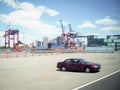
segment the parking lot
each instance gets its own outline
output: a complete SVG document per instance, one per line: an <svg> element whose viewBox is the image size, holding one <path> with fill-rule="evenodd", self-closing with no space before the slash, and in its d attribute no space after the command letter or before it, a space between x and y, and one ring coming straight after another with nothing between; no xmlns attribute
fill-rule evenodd
<svg viewBox="0 0 120 90"><path fill-rule="evenodd" d="M120 70L120 53L116 52L114 53L67 53L61 54L49 54L39 55L27 57L20 57L0 58L0 90L71 90L90 82L93 81L118 70ZM86 59L93 62L100 63L102 66L101 71L96 73L92 73L76 72L66 72L58 71L56 67L57 62L65 60L67 58L72 58L77 57L78 59L78 57ZM19 53L18 54L19 56Z"/></svg>

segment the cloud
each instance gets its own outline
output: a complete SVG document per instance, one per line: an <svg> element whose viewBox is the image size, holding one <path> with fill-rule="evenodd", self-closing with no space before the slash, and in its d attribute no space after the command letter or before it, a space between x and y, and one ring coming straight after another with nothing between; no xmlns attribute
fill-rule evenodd
<svg viewBox="0 0 120 90"><path fill-rule="evenodd" d="M49 14L51 16L55 16L59 14L59 13L54 10L47 8L46 8L45 12Z"/></svg>
<svg viewBox="0 0 120 90"><path fill-rule="evenodd" d="M54 10L41 5L41 6L36 7L32 4L27 2L22 2L24 3L21 3L19 8L23 9L24 10L29 12L34 11L41 13L42 11L42 13L46 13L50 15L51 16L55 16L59 14L58 12ZM37 8L37 9L36 10L36 8Z"/></svg>
<svg viewBox="0 0 120 90"><path fill-rule="evenodd" d="M79 28L96 28L96 25L89 21L85 21L83 24L76 26Z"/></svg>
<svg viewBox="0 0 120 90"><path fill-rule="evenodd" d="M42 17L43 13L46 13L51 16L55 16L59 14L58 12L52 9L48 8L44 6L35 6L32 4L28 2L24 2L16 4L14 1L14 0L4 0L2 1L13 7L15 7L17 4L17 9L14 11L8 14L0 14L0 20L6 23L12 22L10 23L14 25L19 25L23 27L28 28L28 30L30 30L34 32L34 33L37 32L37 34L42 34L46 35L50 34L48 35L58 34L59 30L56 26L48 24L49 23L43 23L41 20L41 15Z"/></svg>
<svg viewBox="0 0 120 90"><path fill-rule="evenodd" d="M109 26L107 27L102 28L99 30L104 31L111 31L115 30L120 31L120 27L116 26Z"/></svg>
<svg viewBox="0 0 120 90"><path fill-rule="evenodd" d="M110 16L107 16L103 19L99 19L94 22L97 24L110 25L114 25L120 23L116 20L114 20L109 17Z"/></svg>
<svg viewBox="0 0 120 90"><path fill-rule="evenodd" d="M13 0L0 0L3 2L7 4L7 5L12 7L13 8L17 8L18 7L17 3Z"/></svg>

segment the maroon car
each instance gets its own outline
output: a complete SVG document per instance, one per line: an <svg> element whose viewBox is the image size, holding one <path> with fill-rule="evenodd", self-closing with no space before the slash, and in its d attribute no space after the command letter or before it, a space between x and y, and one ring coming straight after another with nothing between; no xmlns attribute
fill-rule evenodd
<svg viewBox="0 0 120 90"><path fill-rule="evenodd" d="M63 71L68 71L66 70L75 71L83 71L88 73L91 72L99 71L101 67L101 65L96 63L89 62L84 59L78 58L70 58L68 59L67 59L62 62L58 62L57 64L57 68L58 68Z"/></svg>

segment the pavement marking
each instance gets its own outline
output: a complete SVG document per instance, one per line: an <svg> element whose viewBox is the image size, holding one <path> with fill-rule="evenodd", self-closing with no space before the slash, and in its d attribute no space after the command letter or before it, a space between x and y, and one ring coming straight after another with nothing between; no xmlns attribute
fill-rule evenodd
<svg viewBox="0 0 120 90"><path fill-rule="evenodd" d="M93 81L83 85L74 89L71 90L77 90L89 85L101 80L110 76L119 72L120 72L120 70L116 71L112 73L105 76Z"/></svg>

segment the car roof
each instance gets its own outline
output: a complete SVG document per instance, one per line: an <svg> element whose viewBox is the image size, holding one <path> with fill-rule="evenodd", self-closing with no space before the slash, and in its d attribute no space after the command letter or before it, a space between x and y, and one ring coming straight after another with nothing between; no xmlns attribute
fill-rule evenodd
<svg viewBox="0 0 120 90"><path fill-rule="evenodd" d="M70 59L76 59L80 60L84 58L67 58ZM66 58L66 60L67 60L67 59Z"/></svg>

